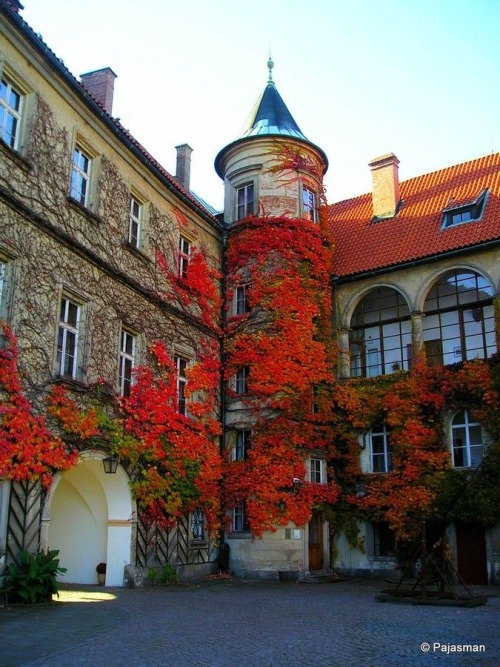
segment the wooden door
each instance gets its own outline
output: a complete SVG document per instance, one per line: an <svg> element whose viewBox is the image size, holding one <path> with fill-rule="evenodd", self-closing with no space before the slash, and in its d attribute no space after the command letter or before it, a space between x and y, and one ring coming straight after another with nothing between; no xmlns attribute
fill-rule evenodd
<svg viewBox="0 0 500 667"><path fill-rule="evenodd" d="M313 511L313 514L309 523L308 536L309 571L323 570L323 517L321 512Z"/></svg>
<svg viewBox="0 0 500 667"><path fill-rule="evenodd" d="M484 527L476 524L468 524L456 523L456 530L457 560L459 575L466 584L477 585L488 585L487 569L486 546Z"/></svg>

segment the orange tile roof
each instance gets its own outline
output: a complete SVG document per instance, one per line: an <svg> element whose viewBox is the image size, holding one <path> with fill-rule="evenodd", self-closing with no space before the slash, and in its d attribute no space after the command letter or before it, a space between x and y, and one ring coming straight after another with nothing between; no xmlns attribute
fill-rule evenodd
<svg viewBox="0 0 500 667"><path fill-rule="evenodd" d="M372 198L371 193L328 206L330 226L335 244L334 274L340 278L395 266L495 240L500 240L500 152L401 182L400 187L402 205L395 218L373 221ZM473 201L486 187L489 192L482 219L442 229L443 210L451 206Z"/></svg>

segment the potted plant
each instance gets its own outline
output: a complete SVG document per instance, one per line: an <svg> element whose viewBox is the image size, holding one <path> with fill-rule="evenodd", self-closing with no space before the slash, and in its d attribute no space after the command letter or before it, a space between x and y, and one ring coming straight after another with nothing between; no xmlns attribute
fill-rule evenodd
<svg viewBox="0 0 500 667"><path fill-rule="evenodd" d="M100 562L96 567L97 576L98 580L98 584L103 585L104 585L105 581L106 569L106 563L102 562Z"/></svg>

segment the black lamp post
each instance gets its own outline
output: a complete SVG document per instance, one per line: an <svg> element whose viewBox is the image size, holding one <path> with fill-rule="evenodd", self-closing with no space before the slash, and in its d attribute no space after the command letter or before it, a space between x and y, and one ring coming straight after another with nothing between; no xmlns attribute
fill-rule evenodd
<svg viewBox="0 0 500 667"><path fill-rule="evenodd" d="M118 462L118 458L112 454L111 456L107 457L102 460L105 474L114 474L117 472Z"/></svg>

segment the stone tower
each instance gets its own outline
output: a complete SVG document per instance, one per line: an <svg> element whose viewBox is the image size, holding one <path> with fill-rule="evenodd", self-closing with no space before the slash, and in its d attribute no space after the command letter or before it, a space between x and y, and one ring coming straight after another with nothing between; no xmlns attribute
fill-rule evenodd
<svg viewBox="0 0 500 667"><path fill-rule="evenodd" d="M224 222L229 225L249 215L302 217L317 220L323 176L328 166L326 153L306 138L293 118L278 91L272 78L273 61L269 57L268 64L269 74L267 84L257 101L242 132L241 136L221 150L215 159L215 169L224 182L225 189L224 212Z"/></svg>

